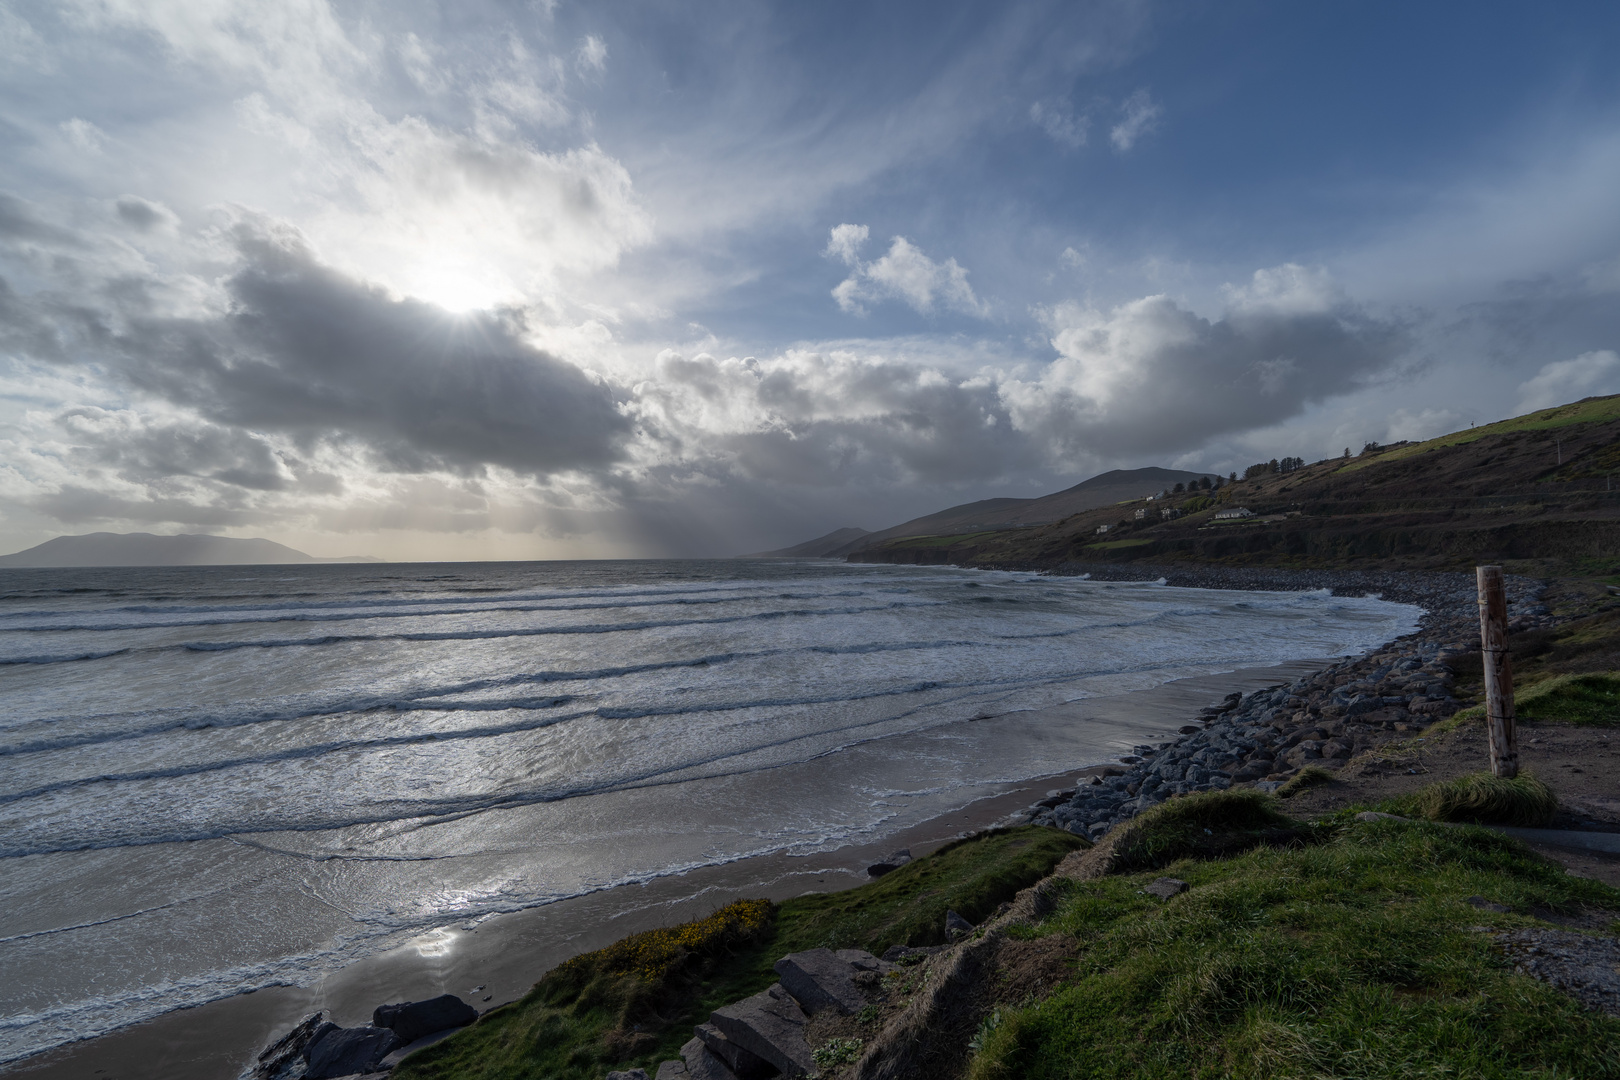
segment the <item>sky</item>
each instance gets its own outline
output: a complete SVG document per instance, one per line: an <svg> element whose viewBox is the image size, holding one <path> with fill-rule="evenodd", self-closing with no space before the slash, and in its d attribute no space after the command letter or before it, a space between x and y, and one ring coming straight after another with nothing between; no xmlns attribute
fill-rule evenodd
<svg viewBox="0 0 1620 1080"><path fill-rule="evenodd" d="M237 0L0 0L0 552L91 530L265 536L316 554L432 560L723 556L787 545L848 525L876 529L974 498L1045 495L1108 469L1153 465L1224 473L1286 454L1314 460L1373 442L1419 439L1620 387L1620 5L1601 3L1224 2L754 3Z"/></svg>

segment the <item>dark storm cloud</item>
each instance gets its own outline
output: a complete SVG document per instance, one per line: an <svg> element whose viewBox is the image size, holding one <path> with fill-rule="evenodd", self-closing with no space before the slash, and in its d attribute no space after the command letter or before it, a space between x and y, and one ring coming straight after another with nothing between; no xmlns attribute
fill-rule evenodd
<svg viewBox="0 0 1620 1080"><path fill-rule="evenodd" d="M76 468L104 470L126 483L146 485L182 476L256 491L277 491L287 488L292 475L265 439L244 430L207 423L156 423L138 419L134 415L91 407L69 409L55 419L71 448L68 452Z"/></svg>
<svg viewBox="0 0 1620 1080"><path fill-rule="evenodd" d="M134 319L110 338L123 372L138 388L189 408L218 423L301 438L352 436L366 443L387 467L401 471L472 470L489 463L536 474L599 467L618 459L628 427L607 387L576 367L524 343L516 315L484 313L456 317L421 301L392 299L384 292L321 264L295 236L242 225L234 236L243 264L225 283L229 310L217 319Z"/></svg>

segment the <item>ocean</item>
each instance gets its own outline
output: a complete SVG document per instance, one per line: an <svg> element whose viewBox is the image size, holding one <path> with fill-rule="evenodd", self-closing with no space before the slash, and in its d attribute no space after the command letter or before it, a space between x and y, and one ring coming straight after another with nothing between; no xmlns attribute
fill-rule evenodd
<svg viewBox="0 0 1620 1080"><path fill-rule="evenodd" d="M1129 749L1074 722L1043 721L1035 710L1088 697L1144 690L1177 678L1361 651L1416 628L1417 608L1325 593L1226 592L945 568L731 560L0 571L0 971L0 1064L179 1009L272 985L300 985L410 940L429 950L436 937L498 915L760 854L819 852L877 840L1012 783L1107 759Z"/></svg>

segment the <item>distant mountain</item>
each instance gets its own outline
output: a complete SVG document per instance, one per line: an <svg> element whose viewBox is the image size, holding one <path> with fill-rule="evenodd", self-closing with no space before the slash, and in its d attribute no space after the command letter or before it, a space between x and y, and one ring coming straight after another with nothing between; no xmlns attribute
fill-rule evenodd
<svg viewBox="0 0 1620 1080"><path fill-rule="evenodd" d="M0 557L0 567L37 568L60 567L177 566L332 563L337 562L383 562L370 557L317 558L287 546L264 539L242 539L196 534L163 536L146 533L119 534L100 532L83 535L58 537L24 551Z"/></svg>
<svg viewBox="0 0 1620 1080"><path fill-rule="evenodd" d="M825 557L870 534L867 530L854 527L846 527L834 531L823 536L791 547L744 556L746 558L814 558Z"/></svg>
<svg viewBox="0 0 1620 1080"><path fill-rule="evenodd" d="M824 554L830 557L843 557L856 550L887 540L912 536L953 535L974 531L1049 524L1083 511L1135 499L1214 475L1152 467L1106 472L1060 492L1036 498L997 498L963 504L873 533L866 533ZM806 547L820 542L811 540Z"/></svg>

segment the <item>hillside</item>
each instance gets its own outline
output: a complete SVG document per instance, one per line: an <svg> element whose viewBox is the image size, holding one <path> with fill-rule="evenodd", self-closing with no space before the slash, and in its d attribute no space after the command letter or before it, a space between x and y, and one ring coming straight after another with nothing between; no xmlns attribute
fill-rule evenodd
<svg viewBox="0 0 1620 1080"><path fill-rule="evenodd" d="M1166 563L1189 562L1307 567L1464 568L1481 561L1501 561L1521 569L1608 576L1620 569L1620 496L1612 477L1620 471L1620 394L1578 402L1412 444L1368 449L1350 459L1334 458L1283 473L1269 470L1221 489L1216 499L1187 497L1086 510L1034 530L937 530L933 536L887 539L849 556L856 561L1036 566L1112 562ZM1242 507L1254 516L1217 522L1217 512ZM1179 509L1185 516L1165 521L1164 509Z"/></svg>
<svg viewBox="0 0 1620 1080"><path fill-rule="evenodd" d="M257 538L242 539L195 534L164 536L145 533L120 534L102 532L83 535L58 537L20 552L0 557L0 568L61 568L82 567L240 565L383 561L366 557L318 558L279 543Z"/></svg>
<svg viewBox="0 0 1620 1080"><path fill-rule="evenodd" d="M856 527L844 527L817 538L788 548L740 556L744 558L823 558L845 549L865 537L873 535L866 530Z"/></svg>
<svg viewBox="0 0 1620 1080"><path fill-rule="evenodd" d="M1150 467L1133 470L1110 470L1057 493L1035 498L995 498L962 504L872 533L856 530L838 530L854 533L847 541L821 550L837 533L776 552L764 553L762 557L843 557L884 542L907 537L932 536L1045 525L1057 522L1074 514L1173 488L1175 484L1196 481L1209 474Z"/></svg>

